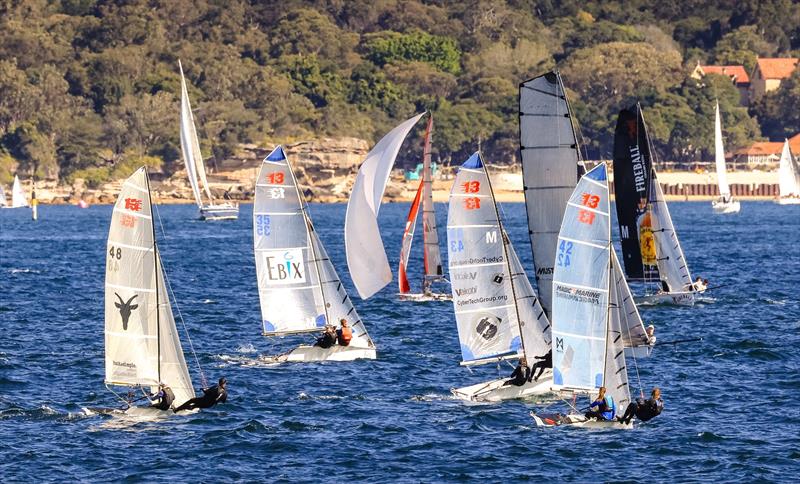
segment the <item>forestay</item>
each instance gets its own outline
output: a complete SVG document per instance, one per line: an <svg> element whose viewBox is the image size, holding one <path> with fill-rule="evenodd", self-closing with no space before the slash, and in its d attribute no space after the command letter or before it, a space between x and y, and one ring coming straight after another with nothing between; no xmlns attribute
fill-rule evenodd
<svg viewBox="0 0 800 484"><path fill-rule="evenodd" d="M519 86L519 98L520 146L522 161L523 183L531 246L536 273L537 286L543 307L548 315L552 312L552 286L554 262L558 234L567 201L583 168L570 108L559 72L550 72L541 76L526 81Z"/></svg>
<svg viewBox="0 0 800 484"><path fill-rule="evenodd" d="M392 279L392 274L385 251L377 221L381 200L393 166L401 145L410 130L425 113L421 113L397 126L379 141L368 154L360 168L348 204L345 223L345 244L348 267L353 281L360 296L365 299L371 296L387 285Z"/></svg>
<svg viewBox="0 0 800 484"><path fill-rule="evenodd" d="M726 198L730 197L730 190L727 180L726 167L720 117L719 106L718 101L715 105L715 162L717 178L717 182L719 189L720 195L722 198Z"/></svg>
<svg viewBox="0 0 800 484"><path fill-rule="evenodd" d="M549 340L549 324L512 247L502 229L487 172L479 153L475 153L460 167L451 191L448 215L448 229L449 269L453 295L453 301L461 347L463 364L477 364L525 355L526 348L538 354L546 353ZM520 327L526 328L521 335Z"/></svg>
<svg viewBox="0 0 800 484"><path fill-rule="evenodd" d="M800 172L793 159L788 140L785 140L782 150L779 167L779 193L781 197L793 196L800 196Z"/></svg>
<svg viewBox="0 0 800 484"><path fill-rule="evenodd" d="M666 201L654 170L651 179L651 190L652 198L649 205L652 213L652 231L655 243L655 251L657 255L658 272L662 283L666 283L670 292L688 291L691 286L692 281L690 272L674 227Z"/></svg>
<svg viewBox="0 0 800 484"><path fill-rule="evenodd" d="M149 186L145 169L140 168L124 182L113 210L106 252L105 313L105 379L107 384L133 386L149 386L154 392L160 381L171 387L175 395L175 406L195 396L174 321L155 242Z"/></svg>
<svg viewBox="0 0 800 484"><path fill-rule="evenodd" d="M180 132L181 148L189 180L198 206L203 206L203 201L201 195L200 183L198 177L202 183L204 192L210 203L212 200L212 195L206 177L205 168L197 134L187 88L181 64L179 60L179 66L181 77L181 101Z"/></svg>
<svg viewBox="0 0 800 484"><path fill-rule="evenodd" d="M12 201L11 208L19 208L28 206L28 201L18 176L15 175L13 184L12 189Z"/></svg>
<svg viewBox="0 0 800 484"><path fill-rule="evenodd" d="M593 391L603 385L608 321L610 237L609 194L605 164L600 164L582 177L567 204L558 240L553 286L553 314L552 318L554 381L554 388L584 391Z"/></svg>

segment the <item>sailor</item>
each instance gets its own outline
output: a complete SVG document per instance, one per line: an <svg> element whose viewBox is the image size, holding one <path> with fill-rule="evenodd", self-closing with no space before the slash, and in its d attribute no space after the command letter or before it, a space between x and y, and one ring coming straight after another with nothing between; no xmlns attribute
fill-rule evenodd
<svg viewBox="0 0 800 484"><path fill-rule="evenodd" d="M698 292L703 292L707 289L708 279L704 280L700 277L697 277L696 281L691 285L691 290Z"/></svg>
<svg viewBox="0 0 800 484"><path fill-rule="evenodd" d="M202 389L204 396L193 398L184 403L174 411L177 412L184 410L189 410L197 408L209 408L219 403L225 403L227 399L227 393L226 388L227 380L223 377L219 379L218 384L208 388Z"/></svg>
<svg viewBox="0 0 800 484"><path fill-rule="evenodd" d="M325 330L322 336L318 338L314 346L320 347L324 349L329 348L335 344L337 339L337 333L333 325L326 325Z"/></svg>
<svg viewBox="0 0 800 484"><path fill-rule="evenodd" d="M552 368L552 348L548 353L542 356L535 356L534 359L542 361L538 361L532 365L530 375L534 381L538 381L538 379L542 374L546 368ZM532 376L538 368L539 372L536 376Z"/></svg>
<svg viewBox="0 0 800 484"><path fill-rule="evenodd" d="M655 345L656 342L655 329L654 325L651 324L646 327L646 334L648 339L647 344L651 346Z"/></svg>
<svg viewBox="0 0 800 484"><path fill-rule="evenodd" d="M163 383L159 383L159 392L156 394L151 394L150 397L158 400L150 406L154 408L161 410L169 410L175 398L173 391L168 386Z"/></svg>
<svg viewBox="0 0 800 484"><path fill-rule="evenodd" d="M659 388L655 387L651 393L651 398L645 400L641 398L637 398L635 402L631 402L628 406L623 416L617 418L620 423L629 424L634 416L643 422L648 421L657 416L663 411L663 402Z"/></svg>
<svg viewBox="0 0 800 484"><path fill-rule="evenodd" d="M587 419L594 418L599 421L608 420L614 420L616 410L613 398L610 395L606 396L606 387L600 387L598 395L595 401L590 404L590 410L584 414ZM591 410L596 407L597 407L597 410Z"/></svg>
<svg viewBox="0 0 800 484"><path fill-rule="evenodd" d="M344 318L340 320L341 328L337 332L337 341L340 346L347 346L350 344L353 335L352 330L348 325L348 321Z"/></svg>
<svg viewBox="0 0 800 484"><path fill-rule="evenodd" d="M518 386L523 386L526 382L530 381L530 371L527 365L526 359L523 357L521 357L516 368L515 368L510 377L510 379L503 383L503 386L511 385Z"/></svg>

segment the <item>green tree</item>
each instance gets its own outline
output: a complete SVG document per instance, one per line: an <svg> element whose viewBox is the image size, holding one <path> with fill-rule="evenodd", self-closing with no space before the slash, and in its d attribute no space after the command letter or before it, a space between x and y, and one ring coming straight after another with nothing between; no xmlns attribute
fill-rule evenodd
<svg viewBox="0 0 800 484"><path fill-rule="evenodd" d="M751 112L759 119L764 135L774 140L780 140L794 136L800 131L800 82L800 68L797 68L790 78L784 80L778 89L767 94L757 101L751 108Z"/></svg>
<svg viewBox="0 0 800 484"><path fill-rule="evenodd" d="M460 63L461 52L455 40L448 37L436 36L420 31L415 31L404 34L388 31L367 35L365 45L366 55L369 60L381 67L388 63L396 61L417 61L429 63L445 72L458 75L461 69Z"/></svg>

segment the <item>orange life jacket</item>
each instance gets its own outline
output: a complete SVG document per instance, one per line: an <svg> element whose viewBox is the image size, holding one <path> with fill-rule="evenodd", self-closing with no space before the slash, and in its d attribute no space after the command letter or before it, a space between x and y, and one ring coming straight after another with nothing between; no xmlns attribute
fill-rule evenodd
<svg viewBox="0 0 800 484"><path fill-rule="evenodd" d="M352 339L352 329L348 327L342 327L339 332L339 344L342 346L348 346Z"/></svg>

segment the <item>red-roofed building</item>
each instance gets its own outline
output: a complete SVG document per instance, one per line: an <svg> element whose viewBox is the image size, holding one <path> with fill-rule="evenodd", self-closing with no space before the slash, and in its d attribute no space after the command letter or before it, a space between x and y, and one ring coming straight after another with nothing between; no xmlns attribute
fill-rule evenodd
<svg viewBox="0 0 800 484"><path fill-rule="evenodd" d="M758 58L757 63L751 78L751 98L755 99L763 95L768 92L778 89L782 81L792 75L798 68L798 58Z"/></svg>
<svg viewBox="0 0 800 484"><path fill-rule="evenodd" d="M734 161L738 163L745 163L749 165L763 165L776 164L779 162L783 147L784 141L777 142L756 142L748 147L738 150L733 153ZM800 132L789 139L790 150L795 158L800 154Z"/></svg>
<svg viewBox="0 0 800 484"><path fill-rule="evenodd" d="M751 84L750 79L743 65L735 65L721 66L707 65L703 66L698 63L690 76L696 79L700 79L708 74L715 74L728 76L739 91L740 95L740 104L744 106L748 105L749 97L749 92Z"/></svg>

